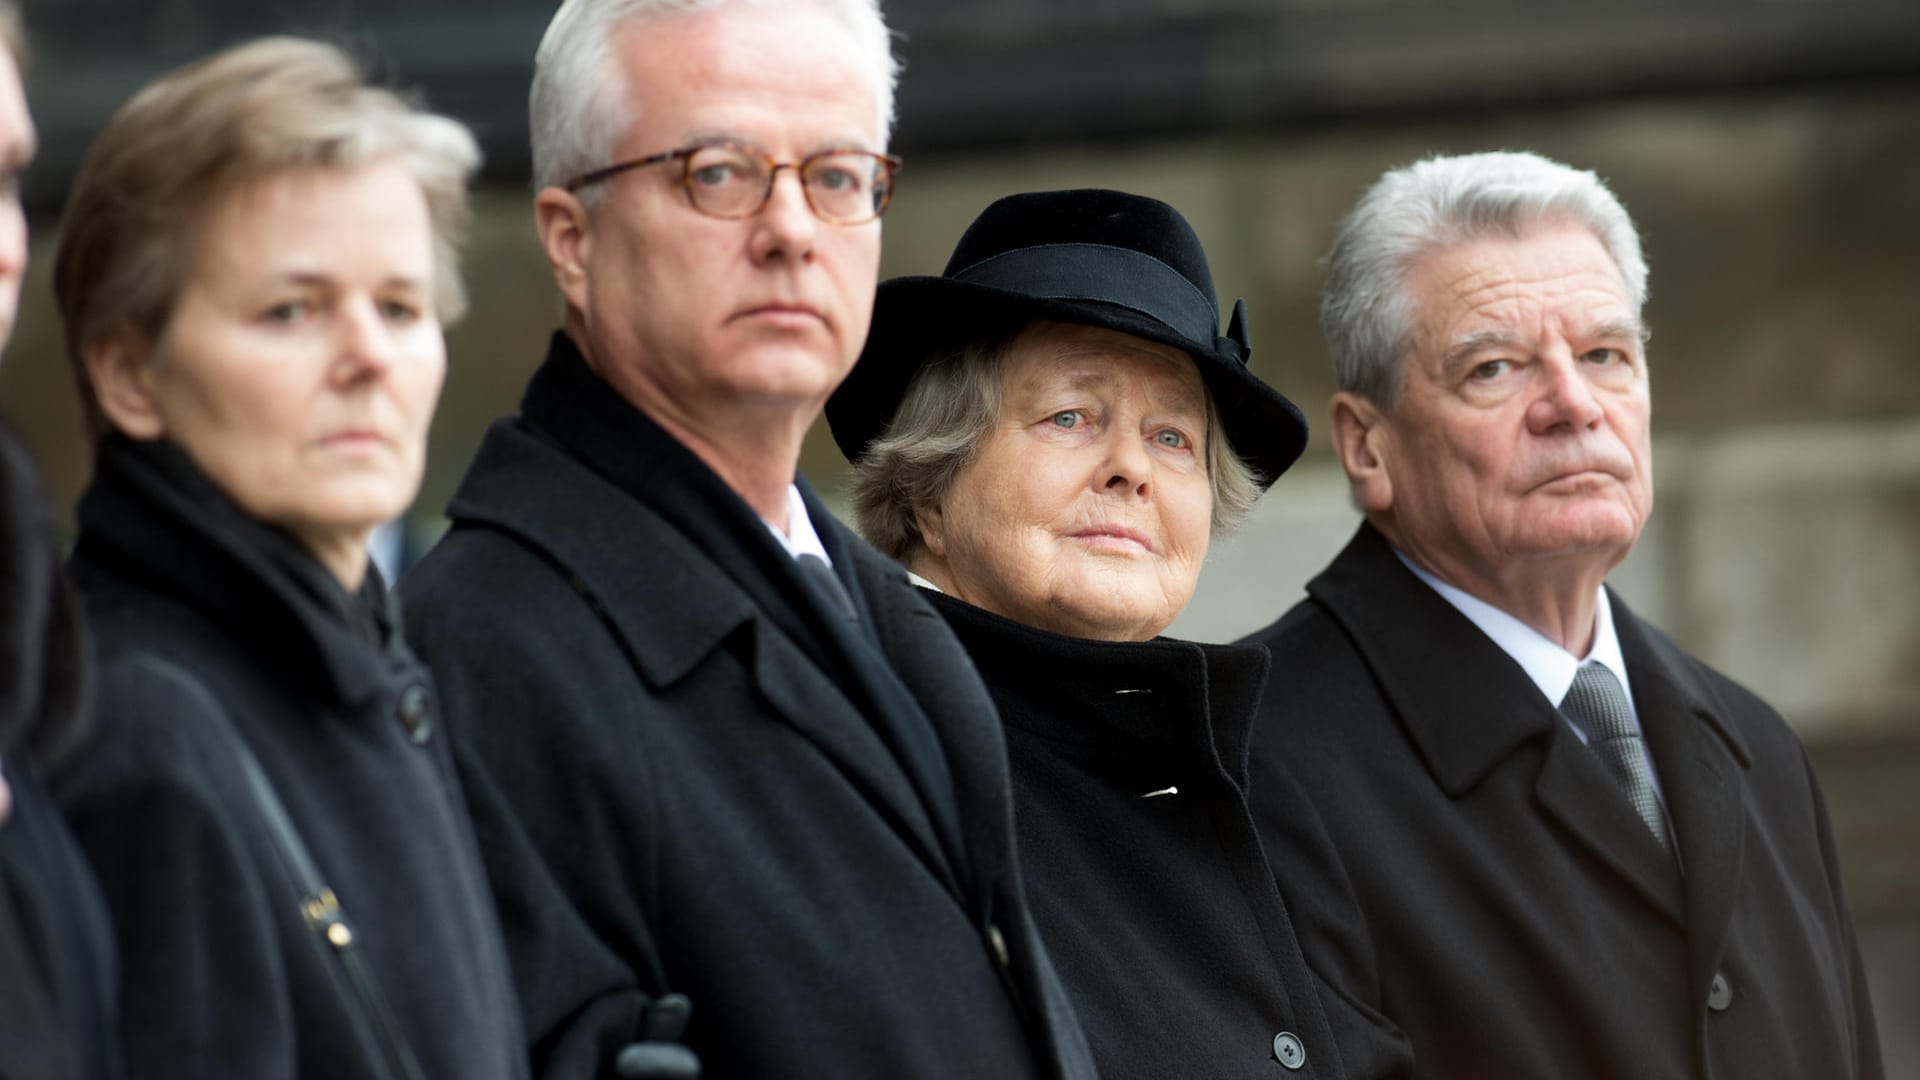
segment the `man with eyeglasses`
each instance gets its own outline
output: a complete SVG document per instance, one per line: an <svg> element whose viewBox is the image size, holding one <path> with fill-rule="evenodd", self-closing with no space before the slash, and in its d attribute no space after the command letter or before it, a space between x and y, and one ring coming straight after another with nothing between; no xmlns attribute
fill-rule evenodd
<svg viewBox="0 0 1920 1080"><path fill-rule="evenodd" d="M531 99L536 225L565 304L565 319L515 416L495 424L448 510L453 529L402 585L410 636L433 668L507 936L537 1073L549 1077L691 1076L690 1047L709 1077L1092 1077L1089 1053L1032 925L1012 845L1008 771L990 700L949 632L895 566L835 522L796 473L802 437L858 355L867 332L895 160L885 155L895 66L875 0L787 3L566 0L539 47Z"/></svg>

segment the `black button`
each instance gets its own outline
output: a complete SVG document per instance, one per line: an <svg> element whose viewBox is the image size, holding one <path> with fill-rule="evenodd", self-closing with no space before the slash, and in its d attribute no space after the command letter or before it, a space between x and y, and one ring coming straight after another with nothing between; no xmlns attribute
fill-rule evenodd
<svg viewBox="0 0 1920 1080"><path fill-rule="evenodd" d="M1726 1010L1732 1003L1733 993L1729 982L1723 974L1717 972L1711 980L1707 1002L1709 1009L1717 1012Z"/></svg>
<svg viewBox="0 0 1920 1080"><path fill-rule="evenodd" d="M1306 1052L1303 1045L1297 1036L1290 1032L1282 1031L1273 1038L1273 1049L1275 1057L1283 1067L1290 1071L1300 1070L1306 1063Z"/></svg>
<svg viewBox="0 0 1920 1080"><path fill-rule="evenodd" d="M400 694L396 715L416 744L424 743L430 738L433 724L430 705L425 688L418 684L409 686Z"/></svg>

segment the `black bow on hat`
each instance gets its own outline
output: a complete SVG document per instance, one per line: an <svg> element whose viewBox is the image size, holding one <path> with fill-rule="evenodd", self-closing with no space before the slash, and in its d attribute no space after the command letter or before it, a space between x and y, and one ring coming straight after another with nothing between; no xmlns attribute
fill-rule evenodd
<svg viewBox="0 0 1920 1080"><path fill-rule="evenodd" d="M1226 336L1218 336L1219 312L1204 251L1188 223L1172 206L1150 198L1110 190L1082 189L1022 194L1002 198L985 209L963 234L942 276L903 276L879 284L870 334L858 364L827 403L826 414L836 442L849 460L856 460L885 432L919 367L971 338L1040 319L1105 328L1181 349L1192 356L1220 415L1229 444L1270 484L1298 458L1306 443L1307 425L1297 406L1251 373L1243 301L1236 301Z"/></svg>

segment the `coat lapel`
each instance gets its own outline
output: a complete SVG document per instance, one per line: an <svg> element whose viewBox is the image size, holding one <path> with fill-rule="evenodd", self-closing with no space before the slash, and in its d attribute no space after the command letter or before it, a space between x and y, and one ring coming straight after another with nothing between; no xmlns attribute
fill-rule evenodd
<svg viewBox="0 0 1920 1080"><path fill-rule="evenodd" d="M1725 707L1680 659L1682 654L1670 640L1632 615L1616 595L1612 597L1615 624L1632 682L1636 706L1673 823L1682 868L1690 982L1696 1000L1703 1000L1725 943L1744 858L1746 770L1751 760L1744 742L1726 719Z"/></svg>
<svg viewBox="0 0 1920 1080"><path fill-rule="evenodd" d="M1655 907L1677 926L1684 920L1680 882L1671 856L1661 848L1594 753L1564 724L1556 732L1535 788L1541 807L1573 837L1637 889Z"/></svg>
<svg viewBox="0 0 1920 1080"><path fill-rule="evenodd" d="M1676 922L1682 917L1680 890L1668 860L1598 760L1580 741L1519 665L1447 601L1407 569L1378 530L1364 523L1353 540L1329 568L1309 584L1308 591L1345 629L1369 665L1408 736L1440 788L1455 800L1466 796L1507 759L1530 745L1541 755L1533 790L1543 815Z"/></svg>
<svg viewBox="0 0 1920 1080"><path fill-rule="evenodd" d="M938 613L905 582L903 569L891 562L862 556L854 557L854 568L876 624L874 628L884 655L923 711L937 737L951 783L955 809L955 841L965 852L960 860L968 869L967 893L972 910L983 915L992 913L994 884L1005 876L1012 860L1012 804L1006 748L993 703L962 648Z"/></svg>
<svg viewBox="0 0 1920 1080"><path fill-rule="evenodd" d="M775 712L831 760L943 882L952 883L952 873L922 802L890 752L857 707L746 593L673 526L601 476L509 421L496 422L448 512L457 521L502 529L549 558L615 634L642 679L656 691L668 690L736 636L746 634L751 678ZM596 508L593 514L578 513L582 505Z"/></svg>

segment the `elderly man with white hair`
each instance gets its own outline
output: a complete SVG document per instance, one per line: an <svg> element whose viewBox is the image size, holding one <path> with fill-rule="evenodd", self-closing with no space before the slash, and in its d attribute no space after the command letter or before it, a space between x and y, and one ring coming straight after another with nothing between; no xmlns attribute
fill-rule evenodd
<svg viewBox="0 0 1920 1080"><path fill-rule="evenodd" d="M1279 807L1260 807L1259 769L1283 770L1309 789L1342 857L1379 970L1383 1010L1412 1042L1418 1078L1876 1078L1883 1072L1863 970L1820 787L1799 739L1774 710L1633 614L1603 579L1633 546L1652 507L1645 262L1628 214L1596 176L1526 153L1436 158L1387 173L1346 218L1329 259L1322 320L1341 384L1331 406L1332 443L1366 522L1293 611L1250 639L1270 646L1274 668L1257 733L1254 797L1263 826L1285 827Z"/></svg>
<svg viewBox="0 0 1920 1080"><path fill-rule="evenodd" d="M868 331L895 160L886 154L894 72L887 31L874 0L567 0L537 52L531 102L537 229L564 303L565 317L515 416L495 424L449 508L453 530L404 583L410 635L436 672L511 953L537 1073L544 1076L685 1075L640 1059L680 1034L711 1077L1090 1077L1088 1049L1035 931L1013 848L1009 768L990 700L954 637L895 565L835 521L796 473L802 437L858 356Z"/></svg>

